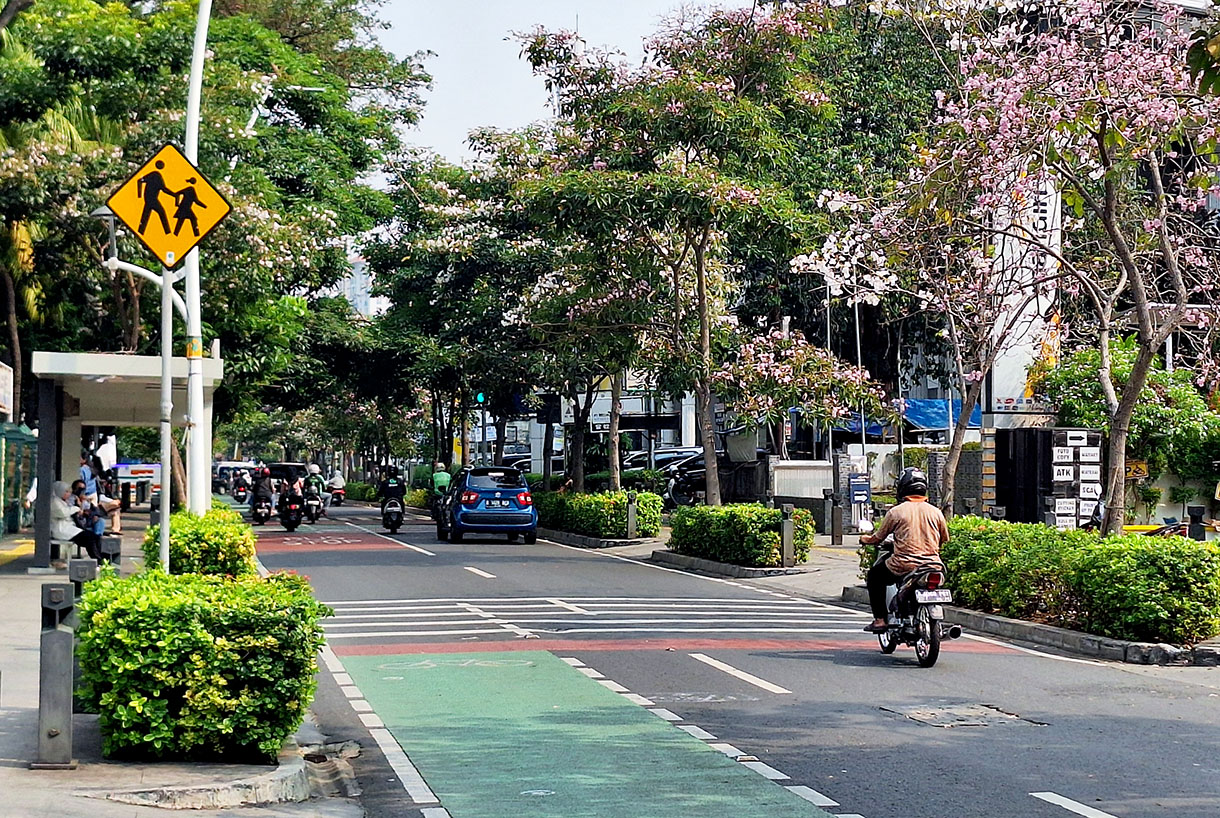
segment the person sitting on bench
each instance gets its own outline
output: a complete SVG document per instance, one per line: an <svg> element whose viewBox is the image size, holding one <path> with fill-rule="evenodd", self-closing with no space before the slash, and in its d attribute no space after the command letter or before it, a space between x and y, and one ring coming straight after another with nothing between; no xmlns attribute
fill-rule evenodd
<svg viewBox="0 0 1220 818"><path fill-rule="evenodd" d="M91 528L82 530L77 520L80 511L70 503L71 487L63 481L56 481L52 486L53 495L51 499L51 535L53 539L64 542L71 542L84 548L88 555L94 559L100 561L100 539Z"/></svg>

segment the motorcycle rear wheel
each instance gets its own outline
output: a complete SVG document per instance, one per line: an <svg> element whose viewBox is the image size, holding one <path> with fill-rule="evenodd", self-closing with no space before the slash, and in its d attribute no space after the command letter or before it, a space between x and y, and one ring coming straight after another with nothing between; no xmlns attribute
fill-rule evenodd
<svg viewBox="0 0 1220 818"><path fill-rule="evenodd" d="M918 609L916 616L916 626L917 636L914 646L916 657L920 667L929 668L935 664L939 656L941 635L939 624L931 618L929 609L925 606Z"/></svg>
<svg viewBox="0 0 1220 818"><path fill-rule="evenodd" d="M298 525L298 523L290 523L284 522L283 526L287 532L291 533L294 532Z"/></svg>

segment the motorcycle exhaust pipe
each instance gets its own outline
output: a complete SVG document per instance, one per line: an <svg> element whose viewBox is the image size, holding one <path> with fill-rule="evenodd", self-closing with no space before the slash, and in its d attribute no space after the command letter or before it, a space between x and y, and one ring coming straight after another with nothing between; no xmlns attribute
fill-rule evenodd
<svg viewBox="0 0 1220 818"><path fill-rule="evenodd" d="M945 635L950 639L959 639L962 635L962 627L957 624L952 624L947 630Z"/></svg>

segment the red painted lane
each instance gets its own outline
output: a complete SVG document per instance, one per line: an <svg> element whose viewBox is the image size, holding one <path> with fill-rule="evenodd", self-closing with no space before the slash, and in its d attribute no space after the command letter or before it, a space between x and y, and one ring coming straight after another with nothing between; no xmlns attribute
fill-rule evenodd
<svg viewBox="0 0 1220 818"><path fill-rule="evenodd" d="M552 652L589 651L741 650L798 651L832 651L855 650L867 647L876 650L875 642L843 640L703 639L648 639L638 640L616 639L599 640L579 639L516 639L512 641L444 642L421 643L331 644L334 654L341 656L439 653L464 653L493 651L548 651ZM1010 647L980 642L968 641L942 645L942 653L1011 654L1019 652Z"/></svg>
<svg viewBox="0 0 1220 818"><path fill-rule="evenodd" d="M257 548L260 553L278 553L301 552L372 550L402 550L404 546L382 537L350 527L336 528L313 528L291 532L272 528L259 531Z"/></svg>

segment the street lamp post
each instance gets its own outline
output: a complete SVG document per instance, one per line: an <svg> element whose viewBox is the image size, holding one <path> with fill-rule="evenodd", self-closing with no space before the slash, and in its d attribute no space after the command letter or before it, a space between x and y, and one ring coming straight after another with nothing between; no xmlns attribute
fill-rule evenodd
<svg viewBox="0 0 1220 818"><path fill-rule="evenodd" d="M187 335L186 354L188 366L188 413L187 425L190 442L188 449L188 509L194 513L203 515L210 505L211 488L209 470L212 438L211 419L205 415L203 387L201 309L201 296L198 248L193 248L185 259L185 298L187 310ZM189 79L185 128L184 153L191 163L197 165L202 81L212 0L200 0L195 31Z"/></svg>

